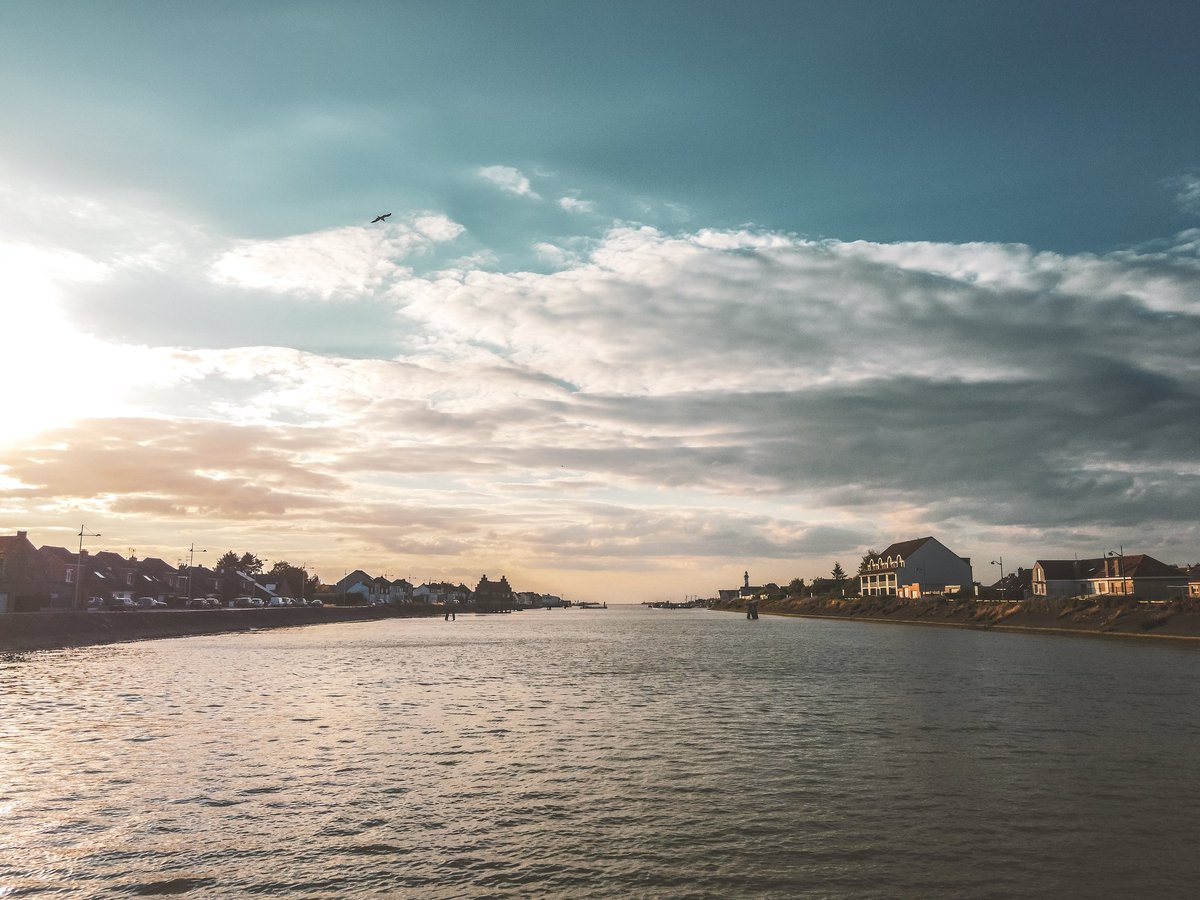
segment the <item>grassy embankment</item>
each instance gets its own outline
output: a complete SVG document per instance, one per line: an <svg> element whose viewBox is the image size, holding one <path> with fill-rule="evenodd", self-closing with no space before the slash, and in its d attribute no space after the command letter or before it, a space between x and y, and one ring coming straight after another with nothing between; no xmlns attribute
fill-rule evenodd
<svg viewBox="0 0 1200 900"><path fill-rule="evenodd" d="M819 597L815 598L789 598L760 602L759 613L768 614L910 624L922 624L1002 630L1108 635L1200 640L1200 605L1192 601L1172 601L1164 603L1147 603L1119 598L1052 598L1011 601L937 600L933 599L911 600L893 597L866 597L844 598ZM741 600L715 604L714 608L745 612L745 605Z"/></svg>

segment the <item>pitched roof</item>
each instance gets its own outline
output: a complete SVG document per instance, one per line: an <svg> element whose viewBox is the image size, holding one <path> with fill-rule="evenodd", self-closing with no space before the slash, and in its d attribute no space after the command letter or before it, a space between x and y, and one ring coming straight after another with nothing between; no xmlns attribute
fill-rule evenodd
<svg viewBox="0 0 1200 900"><path fill-rule="evenodd" d="M17 546L22 543L26 544L31 547L33 546L24 533L19 533L14 535L0 535L0 559L5 556L9 547Z"/></svg>
<svg viewBox="0 0 1200 900"><path fill-rule="evenodd" d="M1093 561L1087 560L1064 560L1054 559L1046 560L1040 559L1035 561L1035 568L1041 567L1045 580L1071 580L1087 577L1083 565Z"/></svg>
<svg viewBox="0 0 1200 900"><path fill-rule="evenodd" d="M1124 575L1132 577L1170 577L1184 574L1180 568L1162 562L1145 554L1121 556Z"/></svg>
<svg viewBox="0 0 1200 900"><path fill-rule="evenodd" d="M934 540L933 536L928 536L922 538L894 543L888 547L878 555L880 557L899 556L906 559L914 552L929 541Z"/></svg>
<svg viewBox="0 0 1200 900"><path fill-rule="evenodd" d="M61 561L75 563L77 554L63 547L46 545L39 548L39 552L45 555L49 558L57 559Z"/></svg>
<svg viewBox="0 0 1200 900"><path fill-rule="evenodd" d="M373 581L373 577L361 570L355 570L336 582L336 587L341 590L346 590L358 583L369 583Z"/></svg>
<svg viewBox="0 0 1200 900"><path fill-rule="evenodd" d="M1106 576L1105 564L1107 559L1120 560L1120 568L1125 577L1141 578L1156 577L1177 577L1186 573L1177 567L1162 562L1145 554L1133 554L1124 556L1094 558L1079 560L1038 560L1035 565L1041 565L1046 580L1078 580L1111 577L1122 577L1114 572Z"/></svg>

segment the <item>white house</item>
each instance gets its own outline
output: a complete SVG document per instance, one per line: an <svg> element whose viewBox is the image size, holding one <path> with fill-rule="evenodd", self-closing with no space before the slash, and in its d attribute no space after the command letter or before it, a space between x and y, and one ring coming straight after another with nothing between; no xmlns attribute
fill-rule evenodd
<svg viewBox="0 0 1200 900"><path fill-rule="evenodd" d="M973 581L970 559L955 554L933 536L891 544L883 551L867 558L859 575L860 591L863 595L896 595L916 597L931 593L954 593L969 587Z"/></svg>

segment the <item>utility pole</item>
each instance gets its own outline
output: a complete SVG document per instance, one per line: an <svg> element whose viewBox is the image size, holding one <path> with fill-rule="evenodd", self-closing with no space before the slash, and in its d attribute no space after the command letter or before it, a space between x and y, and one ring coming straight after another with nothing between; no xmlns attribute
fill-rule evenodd
<svg viewBox="0 0 1200 900"><path fill-rule="evenodd" d="M77 557L75 584L75 596L74 605L75 609L81 609L80 599L82 576L82 558L83 540L84 536L102 536L98 533L94 533L87 531L86 526L81 524L81 528L79 534L79 547Z"/></svg>
<svg viewBox="0 0 1200 900"><path fill-rule="evenodd" d="M196 552L194 542L190 544L189 553L187 587L187 600L190 605L192 598L192 574L194 556L195 552L207 553L206 548Z"/></svg>

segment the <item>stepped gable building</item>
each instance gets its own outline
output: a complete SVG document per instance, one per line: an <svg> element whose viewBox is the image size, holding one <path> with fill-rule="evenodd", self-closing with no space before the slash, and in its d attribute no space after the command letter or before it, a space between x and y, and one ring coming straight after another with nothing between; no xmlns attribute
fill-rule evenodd
<svg viewBox="0 0 1200 900"><path fill-rule="evenodd" d="M1182 568L1167 564L1145 554L1110 554L1103 557L1079 560L1037 560L1032 571L1032 594L1046 597L1099 596L1111 595L1138 597L1144 599L1169 599L1190 595L1189 575Z"/></svg>
<svg viewBox="0 0 1200 900"><path fill-rule="evenodd" d="M956 593L972 585L973 579L970 558L958 556L933 536L891 544L883 551L865 559L859 575L861 594L870 596L883 595L919 597L925 594Z"/></svg>
<svg viewBox="0 0 1200 900"><path fill-rule="evenodd" d="M486 575L483 574L475 590L474 595L475 602L481 605L495 605L500 604L511 605L514 599L514 595L505 575L497 582L489 581Z"/></svg>
<svg viewBox="0 0 1200 900"><path fill-rule="evenodd" d="M0 614L37 609L49 600L49 563L28 539L26 531L18 531L13 535L0 535Z"/></svg>

